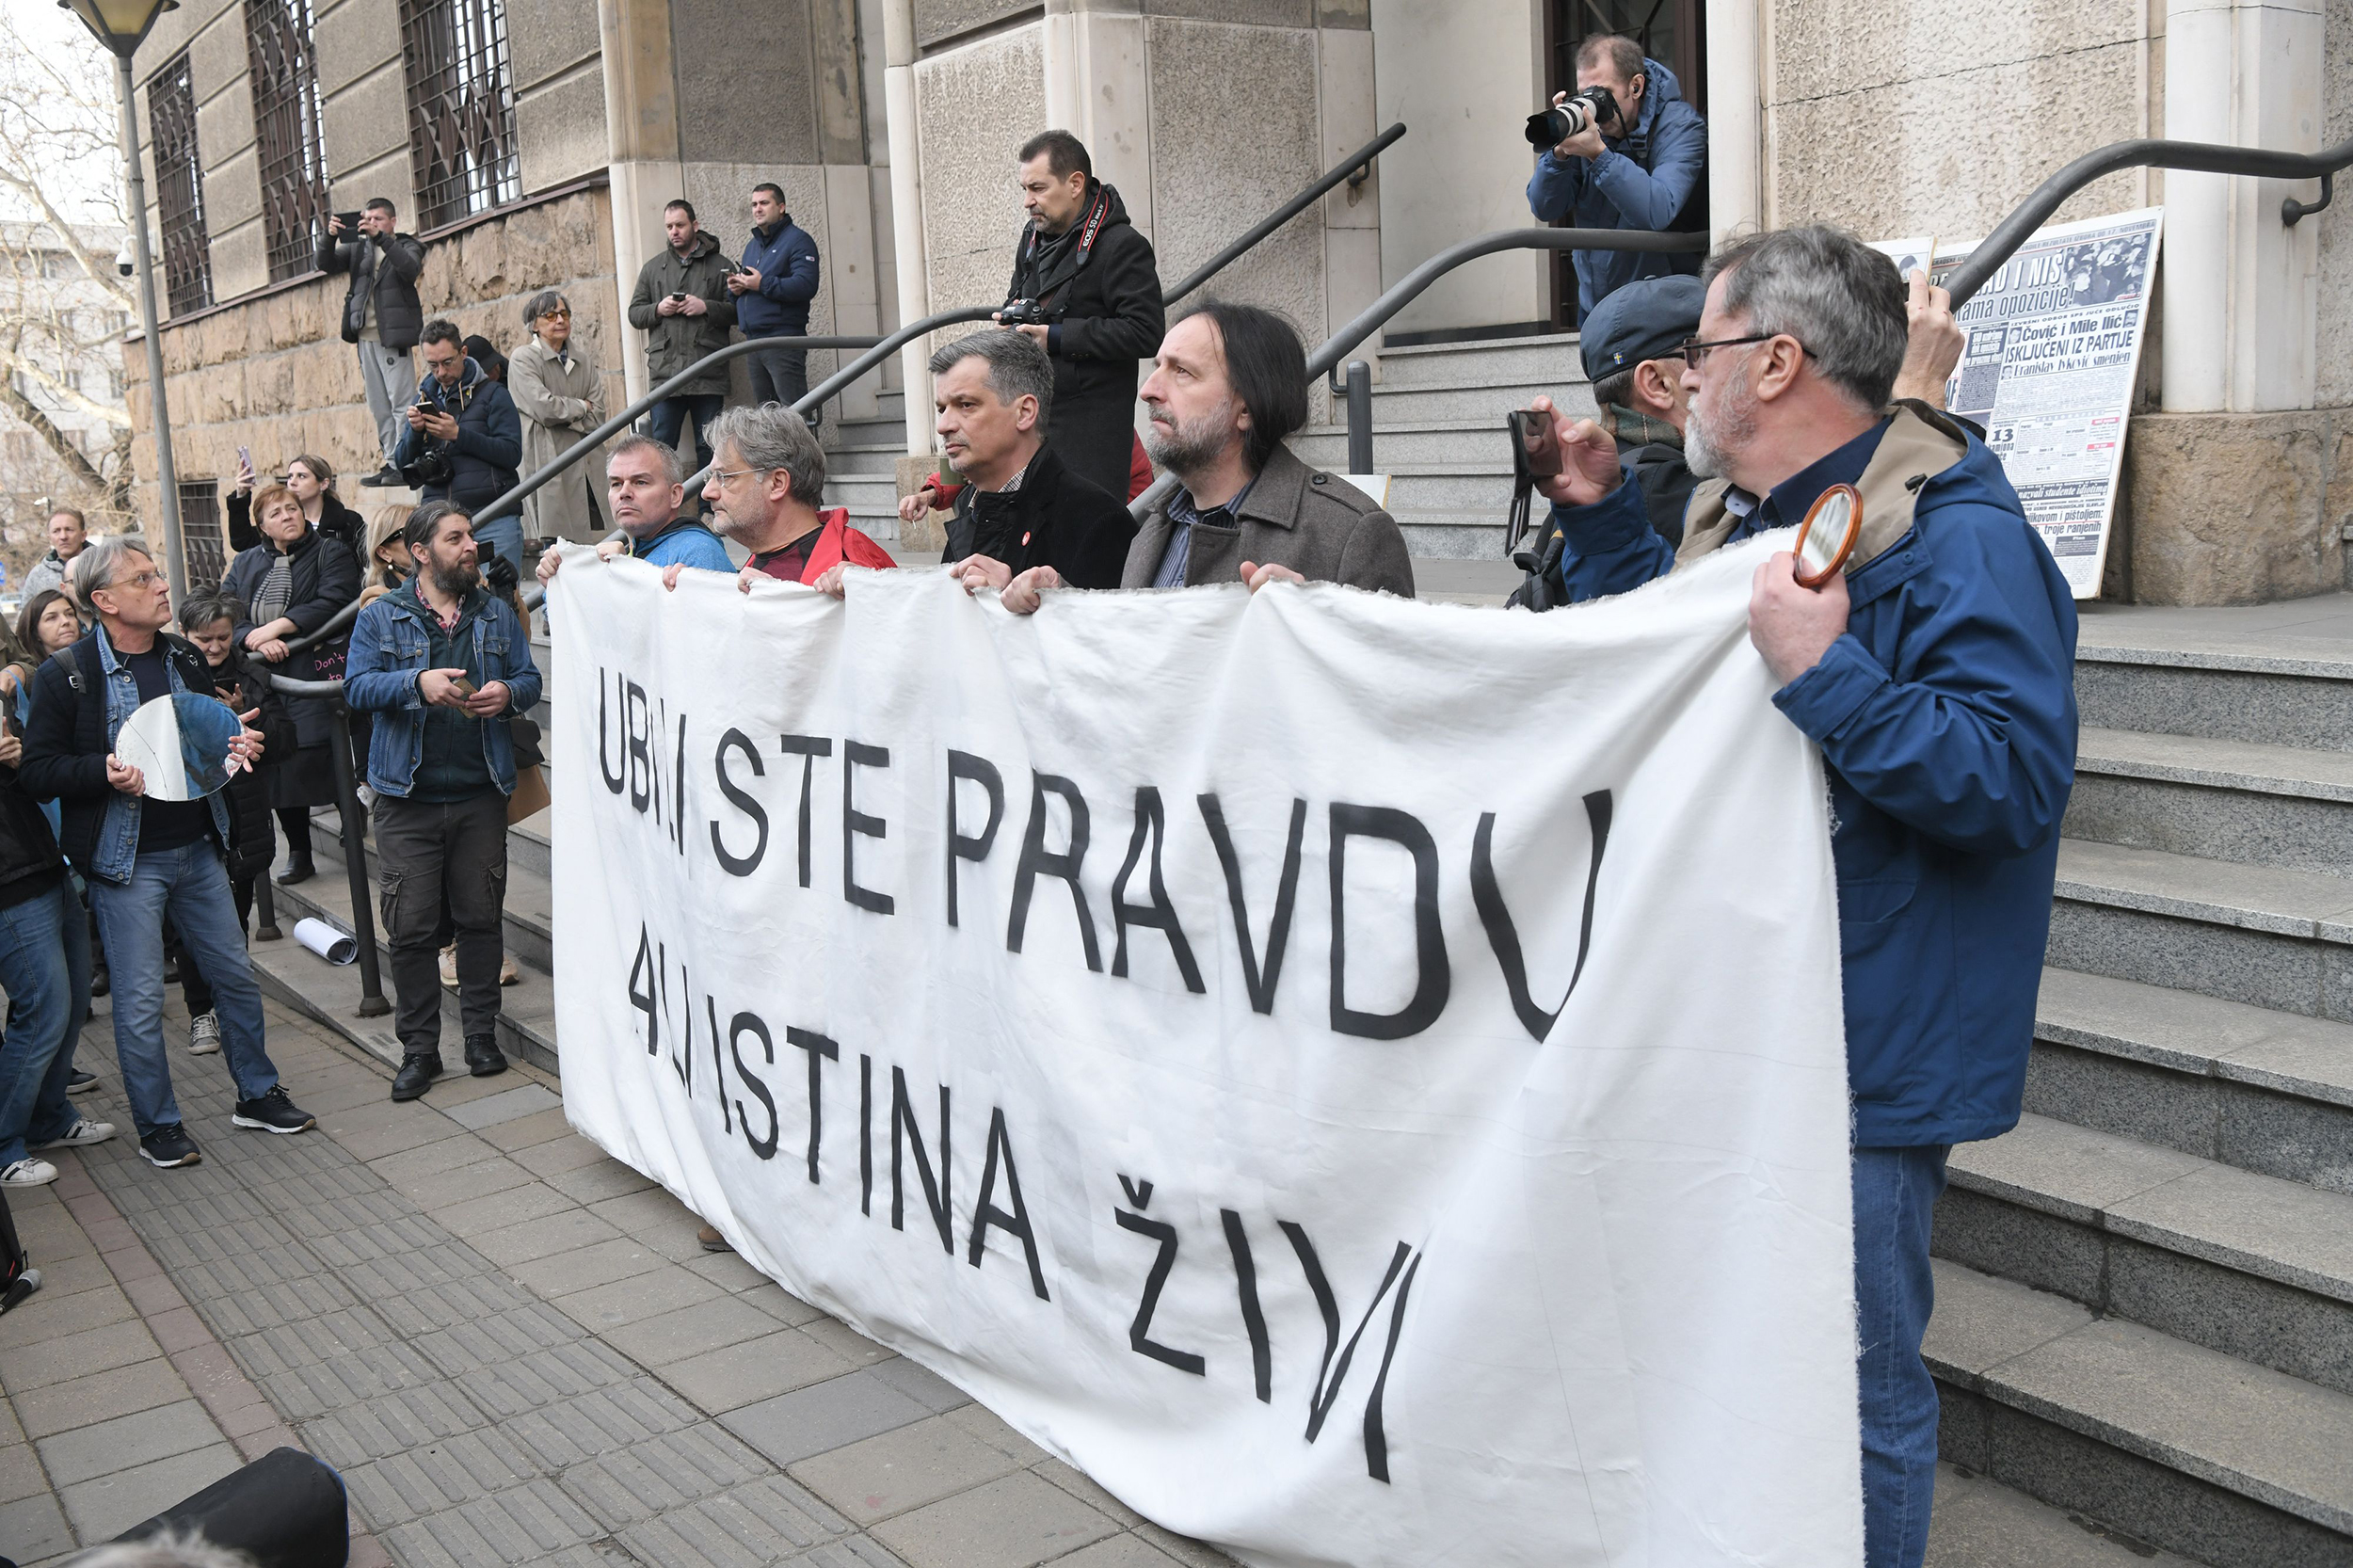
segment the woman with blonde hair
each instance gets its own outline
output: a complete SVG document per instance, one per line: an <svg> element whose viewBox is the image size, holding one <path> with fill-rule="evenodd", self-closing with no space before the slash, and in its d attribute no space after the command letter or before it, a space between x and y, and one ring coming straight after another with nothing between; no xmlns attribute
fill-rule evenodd
<svg viewBox="0 0 2353 1568"><path fill-rule="evenodd" d="M365 556L361 563L361 596L362 605L402 585L411 570L402 535L412 508L405 504L389 504L377 506L367 525Z"/></svg>

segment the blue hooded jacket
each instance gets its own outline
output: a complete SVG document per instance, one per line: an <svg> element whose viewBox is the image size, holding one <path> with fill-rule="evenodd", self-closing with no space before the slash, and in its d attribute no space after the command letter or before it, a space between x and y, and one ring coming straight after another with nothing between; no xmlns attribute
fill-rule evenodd
<svg viewBox="0 0 2353 1568"><path fill-rule="evenodd" d="M2072 594L1992 453L1963 427L1912 403L1882 424L1861 481L1865 534L1849 568L1849 627L1817 664L1774 694L1774 704L1820 746L1830 775L1849 1076L1856 1147L1940 1145L1997 1136L2017 1123L2051 912L2060 824L2072 788L2077 733L2073 671L2077 619ZM1650 525L1639 489L1627 481L1597 504L1553 509L1569 544L1563 581L1575 601L1627 591L1668 572L1679 555ZM1689 558L1757 532L1756 516L1732 517L1719 480L1693 495L1681 557Z"/></svg>
<svg viewBox="0 0 2353 1568"><path fill-rule="evenodd" d="M1540 152L1526 192L1533 216L1548 225L1573 214L1576 227L1667 232L1705 176L1705 124L1698 111L1681 97L1678 77L1659 61L1645 58L1647 84L1634 131L1591 160L1578 155L1561 159L1549 148ZM1607 250L1577 250L1574 259L1579 284L1579 320L1610 292L1636 279L1698 273L1702 255L1662 255Z"/></svg>
<svg viewBox="0 0 2353 1568"><path fill-rule="evenodd" d="M820 286L820 255L812 236L791 220L789 215L780 219L773 235L764 237L756 227L745 243L739 261L762 275L760 288L736 297L736 324L745 337L797 336L807 333L811 303Z"/></svg>

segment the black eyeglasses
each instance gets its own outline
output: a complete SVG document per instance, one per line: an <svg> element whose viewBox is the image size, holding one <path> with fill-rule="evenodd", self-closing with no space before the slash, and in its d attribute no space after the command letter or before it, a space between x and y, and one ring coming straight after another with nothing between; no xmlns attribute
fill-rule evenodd
<svg viewBox="0 0 2353 1568"><path fill-rule="evenodd" d="M1706 353L1716 348L1745 345L1768 342L1785 333L1765 333L1731 339L1702 343L1695 340L1687 340L1678 345L1678 351L1689 369L1698 371ZM1810 354L1810 350L1800 344L1801 354Z"/></svg>

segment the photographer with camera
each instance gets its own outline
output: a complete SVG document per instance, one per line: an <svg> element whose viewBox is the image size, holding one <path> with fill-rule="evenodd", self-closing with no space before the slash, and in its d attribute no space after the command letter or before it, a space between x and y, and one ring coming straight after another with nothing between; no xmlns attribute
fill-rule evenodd
<svg viewBox="0 0 2353 1568"><path fill-rule="evenodd" d="M664 226L669 244L645 263L626 312L631 325L647 333L648 375L653 384L663 384L725 345L737 320L738 305L727 280L734 267L714 238L701 231L693 204L680 198L665 206ZM653 405L646 416L640 431L683 454L680 436L689 417L696 427L696 467L708 468L713 456L706 427L720 414L728 388L728 371L724 365L701 374L677 392Z"/></svg>
<svg viewBox="0 0 2353 1568"><path fill-rule="evenodd" d="M408 351L416 344L424 313L416 284L425 261L422 245L412 234L395 232L396 210L391 200L375 198L359 213L330 215L315 263L322 273L347 273L350 280L341 325L342 338L356 346L365 397L379 436L383 468L360 483L374 487L402 485L394 455L402 434L398 412L413 374Z"/></svg>
<svg viewBox="0 0 2353 1568"><path fill-rule="evenodd" d="M446 501L467 510L483 506L517 485L521 448L520 418L507 388L487 376L462 348L462 337L454 324L439 317L422 328L422 353L427 371L405 417L408 427L394 455L401 472L425 501ZM511 516L486 525L480 540L486 550L496 550L520 572L522 563L520 519Z"/></svg>
<svg viewBox="0 0 2353 1568"><path fill-rule="evenodd" d="M1531 145L1544 148L1526 191L1534 216L1547 224L1571 216L1575 227L1670 232L1705 231L1705 124L1696 109L1683 100L1674 72L1644 56L1633 39L1599 33L1583 40L1576 56L1577 91L1556 95L1552 108L1529 119L1528 134ZM1581 249L1575 253L1580 323L1610 292L1637 279L1697 273L1701 256Z"/></svg>
<svg viewBox="0 0 2353 1568"><path fill-rule="evenodd" d="M1137 362L1155 354L1165 330L1162 296L1153 246L1132 225L1116 190L1094 177L1087 148L1068 131L1049 130L1031 138L1019 151L1019 179L1029 220L1020 236L1006 305L995 319L1026 334L1046 350L1054 366L1053 416L1046 442L1073 472L1113 496L1126 495L1135 432Z"/></svg>

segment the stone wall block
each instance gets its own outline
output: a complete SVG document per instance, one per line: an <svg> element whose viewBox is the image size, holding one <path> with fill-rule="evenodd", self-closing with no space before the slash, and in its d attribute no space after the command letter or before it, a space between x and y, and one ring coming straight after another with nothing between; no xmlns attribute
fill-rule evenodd
<svg viewBox="0 0 2353 1568"><path fill-rule="evenodd" d="M2339 532L2353 497L2343 474L2353 409L2244 414L2136 415L2127 445L2129 515L2125 536L2133 595L2140 602L2188 605L2258 603L2331 591L2345 584L2345 551Z"/></svg>

